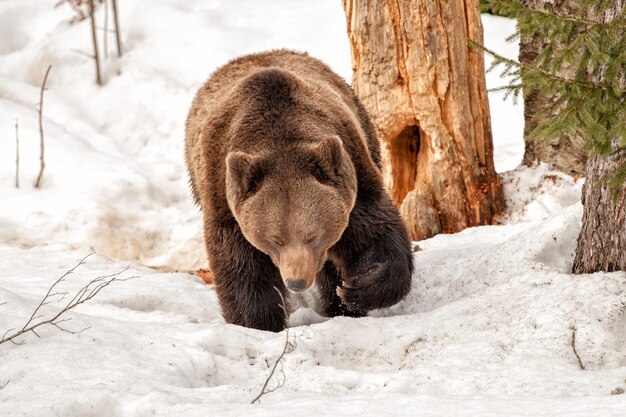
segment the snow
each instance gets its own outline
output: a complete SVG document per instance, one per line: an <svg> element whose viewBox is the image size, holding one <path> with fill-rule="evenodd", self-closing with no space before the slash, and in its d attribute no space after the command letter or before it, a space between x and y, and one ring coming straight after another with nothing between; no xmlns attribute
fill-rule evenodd
<svg viewBox="0 0 626 417"><path fill-rule="evenodd" d="M288 337L296 349L286 354L268 388L272 388L285 377L283 386L261 398L260 404L251 405L285 344L285 332L274 334L224 324L213 289L188 272L206 265L199 214L189 198L182 154L184 119L193 94L210 72L229 59L248 52L283 47L310 51L348 80L351 75L350 53L340 1L279 0L274 2L177 0L119 2L125 56L116 58L111 37L103 70L106 87L94 85L93 62L76 51L90 51L88 21L70 25L71 9L36 0L6 0L0 3L0 166L0 333L24 325L52 283L92 250L96 252L61 283L59 293L42 310L43 317L51 317L74 293L94 278L123 271L121 277L138 277L109 285L93 299L64 315L69 333L47 325L18 339L25 344L0 343L0 391L0 416L286 416L351 415L498 416L624 416L626 395L610 395L617 388L626 388L626 275L622 272L578 276L569 274L581 220L580 190L583 182L543 166L519 166L523 152L523 120L521 103L502 102L499 93L490 93L496 168L501 173L508 207L497 226L477 227L419 242L412 292L400 304L359 319L322 317L315 312L313 293L295 299ZM48 65L53 64L43 105L47 165L40 191L31 187L38 170L39 137L36 111L41 81ZM511 20L484 15L485 45L515 59L516 47L501 40L515 29ZM14 189L14 126L17 118L20 132L20 189ZM503 84L496 71L486 77L490 88Z"/></svg>

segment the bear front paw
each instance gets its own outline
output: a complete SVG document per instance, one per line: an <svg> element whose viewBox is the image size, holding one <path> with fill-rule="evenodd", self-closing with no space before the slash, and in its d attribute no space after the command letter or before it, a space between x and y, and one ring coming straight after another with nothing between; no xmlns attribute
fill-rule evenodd
<svg viewBox="0 0 626 417"><path fill-rule="evenodd" d="M342 286L337 288L337 294L348 309L355 311L367 311L375 309L390 307L400 301L409 292L411 279L410 272L410 267L397 260L382 263L379 262L369 265L365 271L351 276L345 281Z"/></svg>

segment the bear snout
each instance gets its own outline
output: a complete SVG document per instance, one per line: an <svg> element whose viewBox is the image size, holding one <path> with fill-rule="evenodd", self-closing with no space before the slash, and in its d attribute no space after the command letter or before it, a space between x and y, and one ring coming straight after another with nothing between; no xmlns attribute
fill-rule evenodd
<svg viewBox="0 0 626 417"><path fill-rule="evenodd" d="M280 254L279 259L278 266L282 278L287 288L293 291L302 291L307 289L313 284L316 275L322 262L318 262L317 258L311 249L304 246L294 246L288 247L284 247Z"/></svg>

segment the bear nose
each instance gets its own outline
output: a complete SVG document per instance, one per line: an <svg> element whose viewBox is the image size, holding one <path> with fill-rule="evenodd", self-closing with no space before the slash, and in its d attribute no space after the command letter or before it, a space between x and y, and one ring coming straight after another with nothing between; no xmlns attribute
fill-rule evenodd
<svg viewBox="0 0 626 417"><path fill-rule="evenodd" d="M306 280L304 279L286 279L286 284L289 289L293 291L301 291L305 289L306 289Z"/></svg>

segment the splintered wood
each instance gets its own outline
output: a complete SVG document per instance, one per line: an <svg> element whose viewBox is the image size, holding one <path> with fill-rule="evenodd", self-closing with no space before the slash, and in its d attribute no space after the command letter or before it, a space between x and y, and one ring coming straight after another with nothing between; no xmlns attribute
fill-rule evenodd
<svg viewBox="0 0 626 417"><path fill-rule="evenodd" d="M482 52L468 45L467 38L482 43L482 26L476 1L466 0L435 1L417 0L344 0L353 66L353 88L371 115L381 142L385 185L398 206L413 238L419 240L441 233L455 232L471 226L491 224L504 207L502 187L493 165L493 149Z"/></svg>

